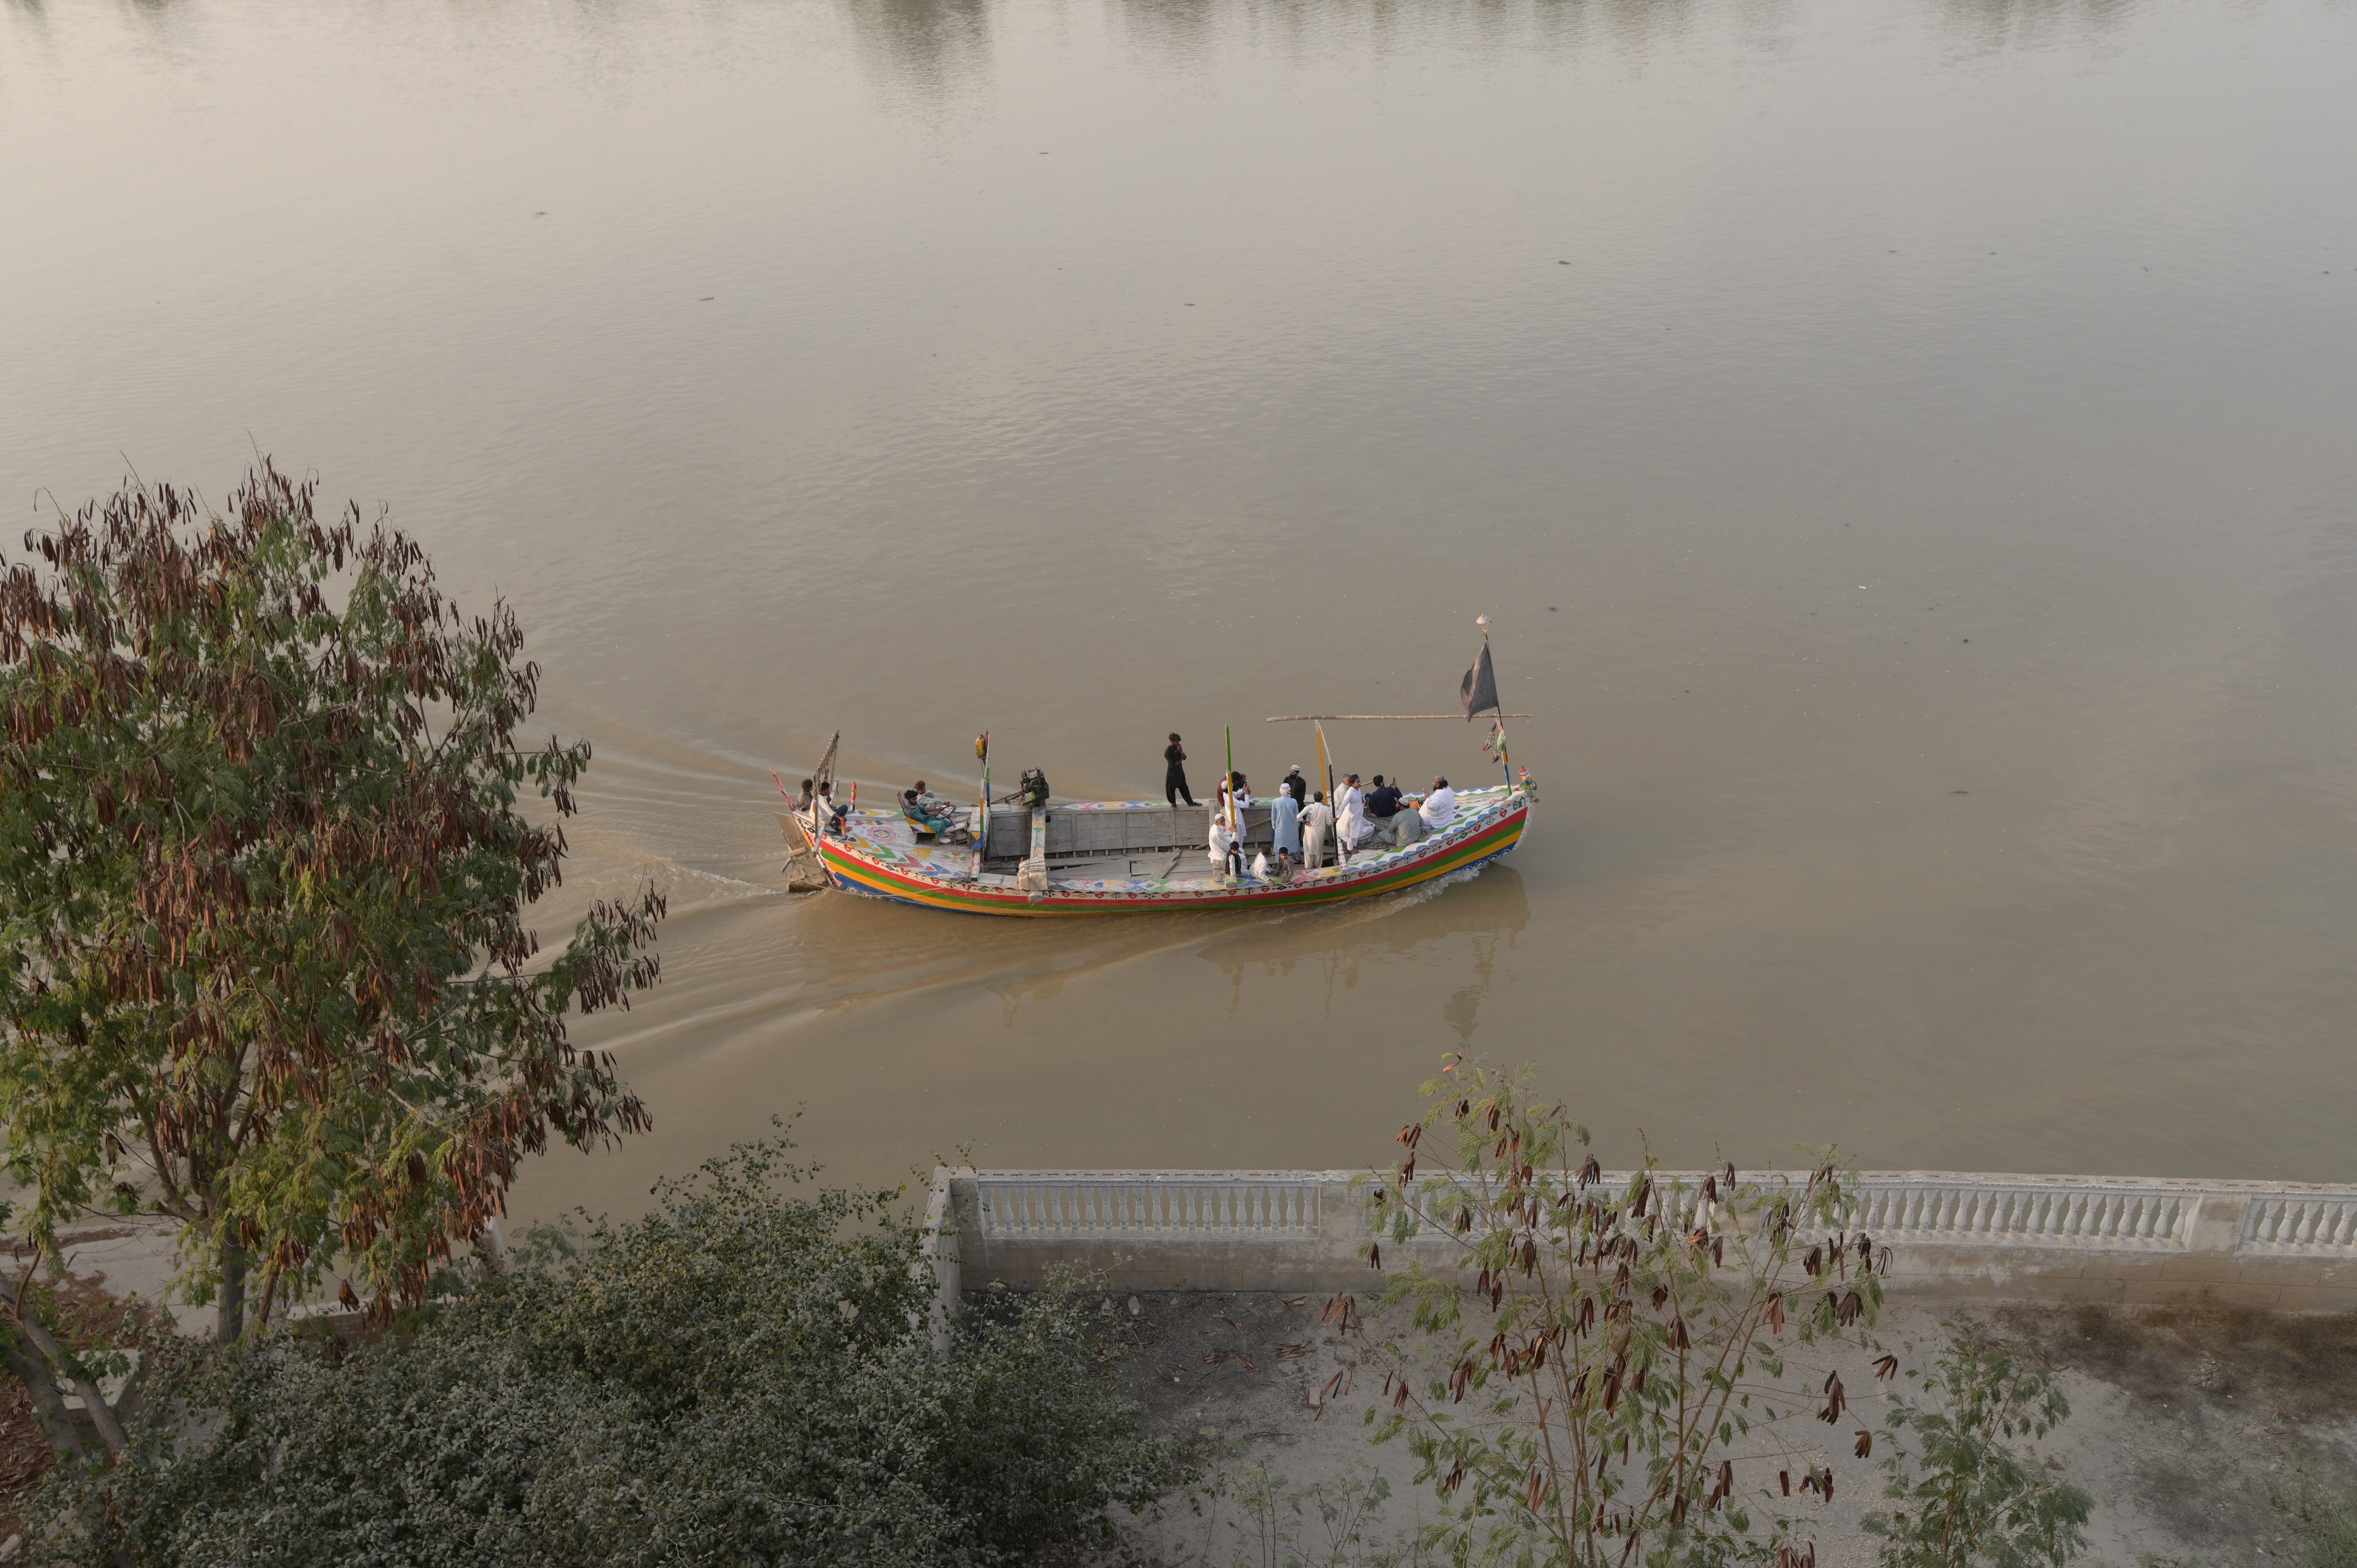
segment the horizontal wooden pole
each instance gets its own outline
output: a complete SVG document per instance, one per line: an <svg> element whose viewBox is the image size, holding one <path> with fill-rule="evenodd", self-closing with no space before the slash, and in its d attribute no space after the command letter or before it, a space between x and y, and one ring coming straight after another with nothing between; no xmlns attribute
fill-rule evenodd
<svg viewBox="0 0 2357 1568"><path fill-rule="evenodd" d="M1264 721L1269 723L1320 721L1340 722L1421 720L1468 720L1468 716L1461 714L1363 714L1352 715L1334 714L1276 715ZM1481 714L1470 717L1528 718L1536 716L1529 714Z"/></svg>

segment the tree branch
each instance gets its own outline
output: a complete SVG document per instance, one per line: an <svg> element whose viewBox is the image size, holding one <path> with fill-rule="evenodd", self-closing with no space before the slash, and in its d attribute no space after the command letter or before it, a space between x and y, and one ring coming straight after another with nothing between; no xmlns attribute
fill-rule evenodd
<svg viewBox="0 0 2357 1568"><path fill-rule="evenodd" d="M119 1458L128 1450L128 1441L113 1410L107 1405L96 1382L81 1375L77 1359L69 1354L26 1307L23 1292L27 1279L24 1277L0 1287L0 1299L27 1341L45 1358L57 1375L65 1378L83 1402L94 1426L114 1457Z"/></svg>

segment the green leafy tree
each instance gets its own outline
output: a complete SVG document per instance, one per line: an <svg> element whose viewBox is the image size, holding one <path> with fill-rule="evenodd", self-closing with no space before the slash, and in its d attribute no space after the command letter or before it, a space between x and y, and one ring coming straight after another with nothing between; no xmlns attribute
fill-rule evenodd
<svg viewBox="0 0 2357 1568"><path fill-rule="evenodd" d="M1883 1462L1887 1498L1899 1506L1864 1519L1864 1530L1881 1538L1881 1568L2061 1568L2085 1550L2092 1499L2086 1492L2061 1480L2033 1455L2018 1451L2013 1442L2045 1437L2069 1415L2068 1402L2043 1363L2026 1358L2019 1347L1965 1322L1949 1325L1950 1343L1929 1374L1909 1373L1932 1399L1923 1403L1895 1393L1888 1421L1892 1429L1914 1433L1913 1452L1895 1448Z"/></svg>
<svg viewBox="0 0 2357 1568"><path fill-rule="evenodd" d="M31 1190L30 1231L49 1246L59 1224L93 1208L159 1210L180 1220L193 1299L215 1299L222 1340L242 1333L248 1275L260 1273L260 1317L339 1258L378 1309L424 1297L430 1269L498 1215L521 1157L556 1139L583 1148L648 1124L608 1058L568 1043L566 1015L619 1004L659 978L651 946L662 900L597 904L554 961L538 963L526 912L559 881L573 787L590 757L587 743L519 746L539 680L506 605L470 621L441 596L420 548L395 531L316 517L313 483L293 481L264 462L216 515L188 490L131 487L25 539L27 558L0 573L0 1105L9 1175ZM552 802L551 821L518 811L527 789Z"/></svg>
<svg viewBox="0 0 2357 1568"><path fill-rule="evenodd" d="M1383 1305L1412 1304L1423 1354L1376 1345L1384 1396L1367 1415L1379 1441L1405 1438L1445 1510L1425 1539L1458 1563L1659 1568L1750 1560L1812 1561L1786 1545L1791 1522L1754 1517L1744 1498L1804 1492L1831 1497L1831 1472L1794 1459L1812 1451L1778 1434L1795 1417L1848 1426L1848 1395L1824 1354L1843 1345L1868 1348L1888 1255L1851 1229L1857 1202L1831 1156L1799 1178L1740 1179L1734 1168L1693 1176L1663 1172L1649 1155L1641 1170L1608 1179L1563 1106L1534 1095L1531 1078L1459 1057L1423 1089L1430 1108L1398 1134L1406 1155L1369 1195L1372 1264L1390 1247L1395 1270ZM1847 1433L1859 1455L1870 1451L1872 1431ZM1898 1364L1886 1355L1875 1369L1888 1378ZM1346 1328L1356 1308L1337 1297Z"/></svg>
<svg viewBox="0 0 2357 1568"><path fill-rule="evenodd" d="M1066 1292L1003 1299L959 1324L946 1355L934 1349L927 1311L934 1294L920 1228L892 1193L789 1190L808 1176L776 1140L738 1145L688 1182L664 1185L654 1213L517 1247L504 1275L450 1270L459 1302L419 1316L408 1342L327 1348L292 1337L268 1357L181 1342L160 1370L124 1463L106 1473L61 1475L36 1510L35 1531L53 1559L147 1568L234 1563L251 1568L307 1568L318 1563L567 1568L757 1563L780 1568L1011 1568L1114 1544L1111 1510L1143 1508L1176 1477L1174 1447L1143 1435L1138 1407L1118 1392L1110 1342ZM176 1418L187 1407L220 1412L213 1424Z"/></svg>

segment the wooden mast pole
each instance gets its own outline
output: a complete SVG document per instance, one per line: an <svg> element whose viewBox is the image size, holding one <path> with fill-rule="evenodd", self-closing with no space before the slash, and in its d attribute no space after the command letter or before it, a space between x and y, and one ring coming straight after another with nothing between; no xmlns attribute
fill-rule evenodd
<svg viewBox="0 0 2357 1568"><path fill-rule="evenodd" d="M987 851L989 789L988 751L989 731L983 731L977 740L977 757L981 763L980 795L977 816L977 841L974 864L977 874L982 870Z"/></svg>

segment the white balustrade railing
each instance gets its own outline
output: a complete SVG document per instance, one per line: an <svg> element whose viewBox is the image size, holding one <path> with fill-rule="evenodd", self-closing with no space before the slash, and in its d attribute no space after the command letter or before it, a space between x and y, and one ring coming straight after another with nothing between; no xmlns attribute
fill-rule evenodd
<svg viewBox="0 0 2357 1568"><path fill-rule="evenodd" d="M1878 1172L1857 1177L1847 1230L1892 1249L1893 1288L2049 1300L2194 1301L2305 1311L2357 1312L2357 1187L2303 1187L2265 1182L2021 1176L1979 1173ZM1075 1262L1147 1289L1363 1289L1370 1278L1367 1174L1329 1171L937 1172L926 1262L940 1295L934 1333L942 1343L967 1275L1027 1289L1052 1279L1055 1266ZM1700 1176L1664 1172L1650 1214L1684 1222ZM1385 1264L1438 1261L1445 1239L1427 1232L1404 1249L1384 1242ZM1775 1188L1805 1184L1806 1174L1739 1172L1740 1179ZM1611 1200L1626 1206L1628 1173L1608 1175Z"/></svg>
<svg viewBox="0 0 2357 1568"><path fill-rule="evenodd" d="M2257 1255L2357 1257L2357 1194L2282 1194L2254 1197L2245 1211L2236 1250Z"/></svg>
<svg viewBox="0 0 2357 1568"><path fill-rule="evenodd" d="M1079 1174L986 1173L975 1178L979 1229L985 1240L1026 1240L1105 1238L1273 1240L1314 1237L1319 1232L1321 1182L1316 1176L1230 1173L1100 1176Z"/></svg>
<svg viewBox="0 0 2357 1568"><path fill-rule="evenodd" d="M2357 1258L2357 1188L2287 1189L2269 1184L2040 1178L1929 1173L1864 1174L1852 1187L1861 1205L1850 1226L1883 1243L2153 1252L2229 1250L2243 1255ZM1223 1242L1325 1237L1338 1242L1360 1235L1364 1190L1350 1190L1351 1172L981 1172L966 1176L975 1201L967 1219L985 1240L1114 1240ZM2196 1221L2211 1200L2222 1202L2223 1229L2195 1240ZM1745 1173L1742 1180L1781 1181L1779 1173ZM1698 1181L1691 1173L1664 1173L1663 1180ZM1614 1187L1627 1183L1626 1172L1605 1177Z"/></svg>
<svg viewBox="0 0 2357 1568"><path fill-rule="evenodd" d="M1937 1178L1866 1178L1857 1185L1863 1206L1855 1226L1880 1241L2166 1251L2183 1249L2201 1195L2198 1189Z"/></svg>

